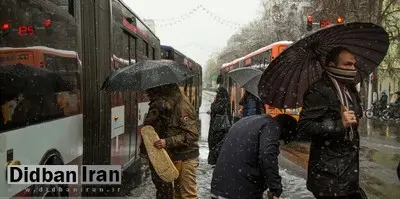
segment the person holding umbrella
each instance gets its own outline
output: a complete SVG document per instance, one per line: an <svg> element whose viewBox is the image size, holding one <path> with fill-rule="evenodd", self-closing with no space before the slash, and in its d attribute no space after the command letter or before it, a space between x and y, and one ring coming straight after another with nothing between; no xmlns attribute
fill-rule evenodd
<svg viewBox="0 0 400 199"><path fill-rule="evenodd" d="M361 198L359 184L359 145L358 124L362 114L359 95L355 87L354 80L356 73L356 59L352 53L347 48L341 47L336 47L331 50L326 57L326 66L321 79L316 82L305 92L303 100L303 108L300 114L299 125L299 136L311 138L311 144L308 173L307 188L313 193L316 198L330 198L336 196L342 196L339 198Z"/></svg>
<svg viewBox="0 0 400 199"><path fill-rule="evenodd" d="M257 115L262 114L265 112L261 101L258 97L246 90L245 93L239 103L239 104L243 107L239 110L242 115L242 117L246 117L252 115Z"/></svg>
<svg viewBox="0 0 400 199"><path fill-rule="evenodd" d="M264 109L264 105L261 101L258 94L258 88L257 86L261 77L262 71L259 69L247 67L243 67L230 71L228 74L240 87L245 89L245 92L239 103L242 107L239 111L243 118L252 115L265 113Z"/></svg>
<svg viewBox="0 0 400 199"><path fill-rule="evenodd" d="M172 184L165 182L159 178L152 168L152 179L157 189L157 198L174 198L171 196L175 195L175 198L198 198L197 194L196 169L199 164L199 147L198 143L199 135L196 117L196 113L193 107L185 96L180 92L178 84L169 84L145 90L150 99L149 112L143 124L153 126L161 139L155 142L154 146L159 149L163 148L167 150L171 158L180 173L179 178L173 183L174 191L172 191Z"/></svg>
<svg viewBox="0 0 400 199"><path fill-rule="evenodd" d="M307 188L313 193L316 198L367 198L365 194L359 185L359 149L360 143L358 131L358 126L362 113L359 96L355 85L371 74L379 65L386 55L389 45L389 35L383 28L371 23L354 22L354 23L339 24L320 29L296 42L287 48L275 59L263 73L258 86L261 99L267 104L279 108L302 108L298 125L298 140L311 140L310 154L308 164Z"/></svg>
<svg viewBox="0 0 400 199"><path fill-rule="evenodd" d="M196 112L193 106L185 96L181 93L177 83L182 82L194 75L190 70L174 61L166 60L143 60L133 65L114 72L108 76L103 83L102 90L109 92L120 91L118 92L131 91L145 91L150 99L149 110L143 125L151 125L159 136L161 138L154 143L154 147L159 149L163 148L167 151L179 172L179 177L173 184L165 182L160 178L152 167L156 165L150 165L152 172L152 179L157 189L156 196L157 199L170 199L174 198L197 199L196 169L199 163L199 144L198 146L199 135L198 122L196 116ZM143 143L140 151L141 155L147 156Z"/></svg>

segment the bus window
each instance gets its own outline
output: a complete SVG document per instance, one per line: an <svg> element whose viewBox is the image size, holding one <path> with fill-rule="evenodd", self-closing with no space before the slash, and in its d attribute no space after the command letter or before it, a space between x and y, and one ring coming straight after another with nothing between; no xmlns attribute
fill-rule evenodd
<svg viewBox="0 0 400 199"><path fill-rule="evenodd" d="M133 61L134 59L135 63L137 58L136 55L137 39L133 37L130 37L129 40L129 64L134 64Z"/></svg>
<svg viewBox="0 0 400 199"><path fill-rule="evenodd" d="M50 1L64 10L66 11L73 16L74 16L74 0L52 0Z"/></svg>
<svg viewBox="0 0 400 199"><path fill-rule="evenodd" d="M79 114L82 111L80 105L80 72L78 60L74 57L64 57L47 53L44 56L44 60L45 68L54 72L55 72L61 76L63 80L67 82L71 87L70 91L66 92L62 92L57 94L57 103L59 107L63 110L65 115L68 116Z"/></svg>
<svg viewBox="0 0 400 199"><path fill-rule="evenodd" d="M264 53L264 58L263 63L265 68L270 63L272 58L271 57L271 50L269 50Z"/></svg>
<svg viewBox="0 0 400 199"><path fill-rule="evenodd" d="M57 74L68 84L70 89L66 91L55 93L39 93L35 94L26 92L17 94L12 99L1 104L1 111L3 120L2 122L1 131L14 129L51 120L80 114L82 110L80 104L80 79L79 66L80 66L76 57L64 57L61 55L54 55L49 53L47 54L42 54L44 64L45 68ZM40 50L35 50L36 54L44 53ZM37 67L39 66L31 65L27 67Z"/></svg>
<svg viewBox="0 0 400 199"><path fill-rule="evenodd" d="M145 50L144 55L148 57L149 58L150 57L149 54L149 46L147 42L144 42Z"/></svg>

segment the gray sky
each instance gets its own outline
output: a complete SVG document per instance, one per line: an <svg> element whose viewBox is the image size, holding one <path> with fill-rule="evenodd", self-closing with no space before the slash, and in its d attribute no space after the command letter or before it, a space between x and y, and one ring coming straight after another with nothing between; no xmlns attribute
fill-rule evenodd
<svg viewBox="0 0 400 199"><path fill-rule="evenodd" d="M215 15L227 21L234 22L241 25L246 24L259 16L262 9L262 5L260 0L167 0L124 0L141 19L155 19L156 26L164 24L164 27L156 27L156 35L161 39L161 44L170 45L202 65L204 70L204 66L210 55L215 52L222 49L231 35L238 31L231 27L220 23L204 11L200 9L189 17L173 25L165 25L166 24L171 24L171 18L175 18L183 15L196 7L200 4Z"/></svg>

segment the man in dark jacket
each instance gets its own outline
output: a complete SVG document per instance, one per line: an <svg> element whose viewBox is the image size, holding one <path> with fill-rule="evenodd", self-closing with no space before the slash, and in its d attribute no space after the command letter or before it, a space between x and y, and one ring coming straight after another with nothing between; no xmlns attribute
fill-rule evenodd
<svg viewBox="0 0 400 199"><path fill-rule="evenodd" d="M162 148L166 149L179 172L179 177L174 183L174 191L172 191L172 184L161 180L152 168L152 178L157 190L157 199L183 198L188 199L197 199L196 169L199 163L199 147L198 143L199 135L196 115L196 111L185 96L181 93L177 84L170 84L150 89L146 91L150 99L149 110L147 117L144 122L144 125L150 125L154 127L160 138L160 139L153 144L157 148Z"/></svg>
<svg viewBox="0 0 400 199"><path fill-rule="evenodd" d="M316 198L350 198L355 199L360 198L359 175L359 143L358 124L359 120L362 116L362 112L360 104L360 99L355 87L354 80L356 73L355 65L356 60L349 50L343 47L337 47L327 54L324 71L321 79L313 84L305 93L303 99L303 106L300 115L298 132L301 138L311 139L311 144L308 168L307 188L313 193Z"/></svg>
<svg viewBox="0 0 400 199"><path fill-rule="evenodd" d="M282 192L281 176L279 174L278 160L280 135L295 131L297 123L295 119L287 115L280 115L274 118L268 115L255 115L249 116L240 120L233 125L226 136L212 177L211 188L212 198L216 198L220 197L230 199L261 199L265 191L269 188L270 198L278 198Z"/></svg>

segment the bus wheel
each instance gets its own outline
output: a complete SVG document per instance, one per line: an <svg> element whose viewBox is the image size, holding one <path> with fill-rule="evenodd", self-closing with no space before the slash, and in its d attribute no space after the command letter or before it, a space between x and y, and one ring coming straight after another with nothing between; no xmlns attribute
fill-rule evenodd
<svg viewBox="0 0 400 199"><path fill-rule="evenodd" d="M32 192L31 197L42 198L52 197L55 198L61 198L68 197L68 194L69 195L67 191L68 185L58 185L44 184L42 185L33 185L32 188ZM54 150L49 150L42 159L40 163L42 165L64 165L61 155L58 151Z"/></svg>

